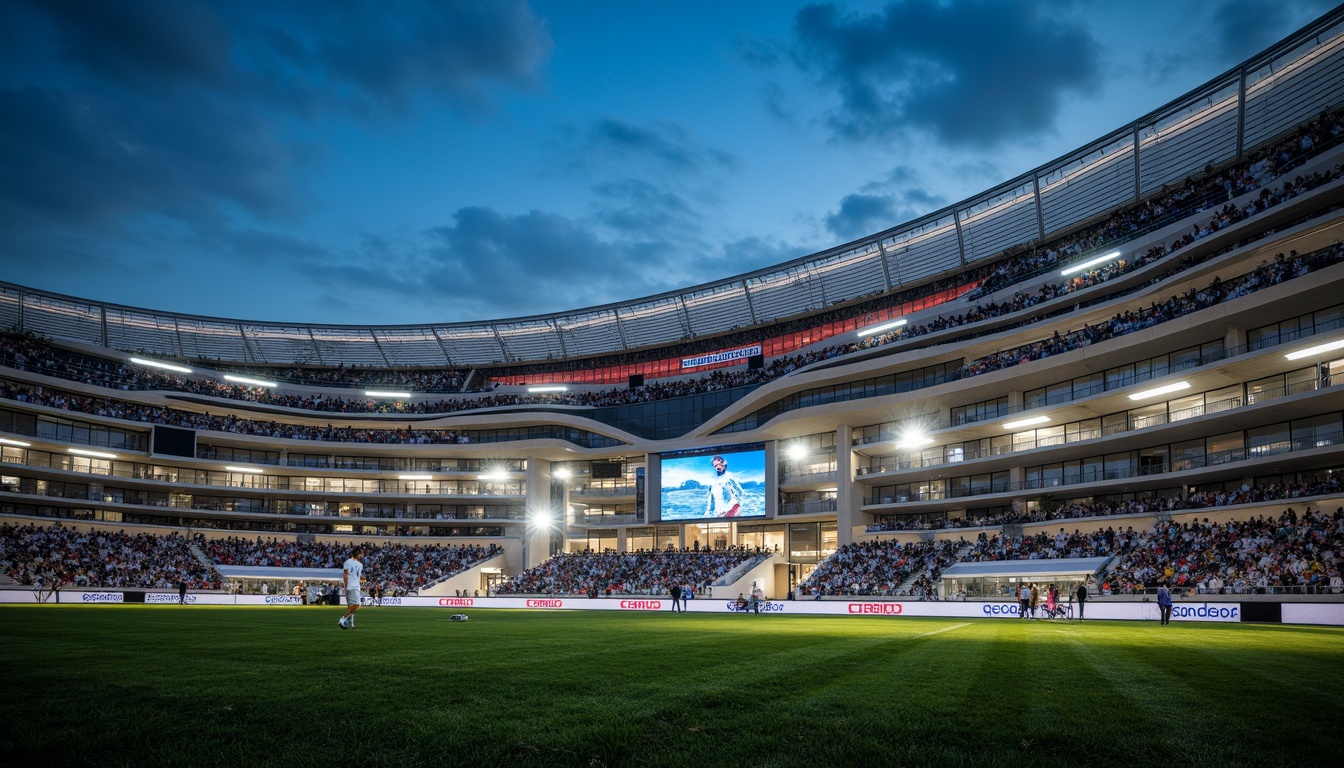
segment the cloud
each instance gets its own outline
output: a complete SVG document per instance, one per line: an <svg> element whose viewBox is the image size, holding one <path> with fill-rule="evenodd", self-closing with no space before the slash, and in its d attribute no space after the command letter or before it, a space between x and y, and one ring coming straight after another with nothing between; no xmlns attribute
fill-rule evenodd
<svg viewBox="0 0 1344 768"><path fill-rule="evenodd" d="M838 209L824 217L825 228L843 240L851 240L875 233L912 219L946 204L945 198L920 186L920 173L909 165L898 165L880 178L862 185L859 192L847 195L841 201Z"/></svg>
<svg viewBox="0 0 1344 768"><path fill-rule="evenodd" d="M1277 0L1226 0L1212 9L1210 29L1214 32L1214 53L1226 63L1237 63L1263 50L1297 27L1329 10L1334 4L1334 0L1302 0L1292 3L1284 3Z"/></svg>
<svg viewBox="0 0 1344 768"><path fill-rule="evenodd" d="M1084 25L1050 15L1048 3L1038 0L1013 3L981 0L953 5L932 0L911 0L890 4L875 13L845 12L833 4L806 5L795 17L792 58L797 67L813 75L820 87L837 92L841 104L825 118L835 137L848 142L883 142L899 139L909 128L926 132L947 145L983 149L1049 131L1068 94L1091 94L1101 83L1096 41Z"/></svg>
<svg viewBox="0 0 1344 768"><path fill-rule="evenodd" d="M674 122L663 121L642 125L608 117L598 119L579 129L567 128L557 140L551 142L552 149L561 158L560 167L562 172L588 171L600 175L614 173L629 174L633 169L645 174L664 177L669 173L688 176L735 168L739 162L731 153L700 144L686 127Z"/></svg>
<svg viewBox="0 0 1344 768"><path fill-rule="evenodd" d="M0 90L0 220L14 226L39 225L34 216L67 225L104 224L115 218L146 212L183 221L201 221L216 217L224 206L235 206L265 219L292 214L303 204L292 174L313 159L307 146L279 141L265 121L237 112L220 99L196 99L191 108L152 99L113 101L91 91L31 88Z"/></svg>
<svg viewBox="0 0 1344 768"><path fill-rule="evenodd" d="M33 4L48 14L53 21L61 57L104 79L135 87L159 85L166 81L187 81L220 85L230 79L232 35L225 20L210 5L192 0L175 0L171 2L68 2L60 0L33 0Z"/></svg>
<svg viewBox="0 0 1344 768"><path fill-rule="evenodd" d="M842 239L851 240L893 225L896 205L894 197L890 195L849 194L841 200L839 210L826 216L825 221L826 227Z"/></svg>

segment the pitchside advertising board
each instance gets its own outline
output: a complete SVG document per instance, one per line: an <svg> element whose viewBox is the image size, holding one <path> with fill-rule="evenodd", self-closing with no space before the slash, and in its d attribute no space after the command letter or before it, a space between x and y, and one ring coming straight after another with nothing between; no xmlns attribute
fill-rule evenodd
<svg viewBox="0 0 1344 768"><path fill-rule="evenodd" d="M975 618L1019 620L1017 602L918 602L859 600L847 601L829 600L825 601L765 601L760 608L761 615L819 615L898 618L903 617ZM555 610L589 610L643 612L672 611L670 597L643 597L596 599L577 597L454 597L410 596L382 598L383 607L411 607L456 609L499 608L546 611ZM1176 602L1172 614L1173 621L1214 622L1229 623L1255 619L1247 616L1266 603L1210 602ZM1344 625L1344 603L1270 603L1281 609L1281 623ZM1150 602L1091 602L1085 607L1087 620L1158 620L1158 605ZM187 604L221 605L301 606L300 597L287 595L188 594ZM60 594L61 604L119 604L125 602L123 592L107 590L63 590ZM687 602L688 611L701 613L741 613L734 600L701 598ZM0 590L0 603L34 603L38 600L34 592L23 590ZM146 592L143 599L146 604L178 604L177 592Z"/></svg>

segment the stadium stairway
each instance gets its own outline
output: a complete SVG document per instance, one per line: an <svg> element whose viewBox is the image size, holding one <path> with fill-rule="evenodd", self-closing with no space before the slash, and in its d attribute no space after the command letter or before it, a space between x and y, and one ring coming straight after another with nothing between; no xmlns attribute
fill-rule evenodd
<svg viewBox="0 0 1344 768"><path fill-rule="evenodd" d="M195 559L208 569L209 573L217 573L216 566L214 562L194 543L189 546L189 551Z"/></svg>
<svg viewBox="0 0 1344 768"><path fill-rule="evenodd" d="M896 590L897 594L903 594L907 593L919 577L931 575L932 570L932 566L926 562L925 567L913 570L910 575L898 585ZM959 548L953 556L953 563L961 562L964 557L973 549L973 545L968 543Z"/></svg>
<svg viewBox="0 0 1344 768"><path fill-rule="evenodd" d="M496 555L474 563L464 570L459 572L443 576L421 587L411 594L419 596L449 596L460 590L469 593L479 590L483 594L481 569L492 565L497 567L504 565L506 556L503 552Z"/></svg>

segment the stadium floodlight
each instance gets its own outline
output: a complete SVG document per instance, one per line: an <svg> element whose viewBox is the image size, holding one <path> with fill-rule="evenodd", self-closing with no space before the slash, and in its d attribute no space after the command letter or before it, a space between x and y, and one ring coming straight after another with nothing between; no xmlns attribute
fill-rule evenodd
<svg viewBox="0 0 1344 768"><path fill-rule="evenodd" d="M255 467L233 466L225 466L225 470L228 471L252 474L261 474L265 471Z"/></svg>
<svg viewBox="0 0 1344 768"><path fill-rule="evenodd" d="M810 455L810 451L807 445L800 442L792 444L787 448L786 453L788 458L795 461L799 461Z"/></svg>
<svg viewBox="0 0 1344 768"><path fill-rule="evenodd" d="M555 516L547 511L536 511L528 513L527 521L530 526L536 529L543 530L549 530L556 521Z"/></svg>
<svg viewBox="0 0 1344 768"><path fill-rule="evenodd" d="M871 336L906 325L909 321L903 318L897 320L866 328L860 329L856 334L858 337L863 338Z"/></svg>
<svg viewBox="0 0 1344 768"><path fill-rule="evenodd" d="M5 438L0 438L0 444L21 447L28 448L26 447L31 447L31 443L11 439Z"/></svg>
<svg viewBox="0 0 1344 768"><path fill-rule="evenodd" d="M1079 272L1113 261L1121 256L1121 251L1114 251L1104 255L1079 264L1074 265L1061 271L1059 275L1067 277L1072 274Z"/></svg>
<svg viewBox="0 0 1344 768"><path fill-rule="evenodd" d="M903 450L915 450L935 443L934 439L921 431L911 430L900 437L896 444L897 448Z"/></svg>
<svg viewBox="0 0 1344 768"><path fill-rule="evenodd" d="M500 471L496 471L483 474L477 476L477 480L490 481L506 481L510 479L507 473Z"/></svg>
<svg viewBox="0 0 1344 768"><path fill-rule="evenodd" d="M275 388L279 386L278 382L274 382L247 377L231 375L225 375L224 377L226 380L238 383L270 388Z"/></svg>
<svg viewBox="0 0 1344 768"><path fill-rule="evenodd" d="M1043 415L1005 423L1001 427L1006 430L1011 430L1034 425L1050 422L1050 417Z"/></svg>
<svg viewBox="0 0 1344 768"><path fill-rule="evenodd" d="M411 397L413 393L407 392L388 391L372 390L366 390L363 395L370 397L384 397L407 398Z"/></svg>
<svg viewBox="0 0 1344 768"><path fill-rule="evenodd" d="M1314 346L1284 355L1289 360L1295 360L1303 358L1312 357L1339 349L1344 348L1344 339Z"/></svg>
<svg viewBox="0 0 1344 768"><path fill-rule="evenodd" d="M564 392L568 390L567 385L546 385L542 386L535 386L527 388L528 393L543 393Z"/></svg>
<svg viewBox="0 0 1344 768"><path fill-rule="evenodd" d="M188 374L193 373L192 369L182 366L159 362L136 357L132 357L128 360L133 364L163 369Z"/></svg>
<svg viewBox="0 0 1344 768"><path fill-rule="evenodd" d="M1190 388L1190 384L1187 380L1150 389L1134 393L1127 396L1132 400L1140 400L1156 396L1184 390Z"/></svg>
<svg viewBox="0 0 1344 768"><path fill-rule="evenodd" d="M117 454L106 452L97 451L75 448L68 448L67 451L72 454L83 456L108 459L114 459L118 458Z"/></svg>
<svg viewBox="0 0 1344 768"><path fill-rule="evenodd" d="M404 474L398 476L398 479L410 481L421 480L430 480L434 479L434 476L430 474Z"/></svg>
<svg viewBox="0 0 1344 768"><path fill-rule="evenodd" d="M573 472L567 468L558 468L553 473L553 477L563 480L567 480L573 478Z"/></svg>

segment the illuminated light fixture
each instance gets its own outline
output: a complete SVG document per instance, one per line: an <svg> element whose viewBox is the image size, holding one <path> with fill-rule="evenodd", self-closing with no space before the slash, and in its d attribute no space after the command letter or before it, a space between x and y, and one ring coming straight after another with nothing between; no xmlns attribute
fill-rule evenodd
<svg viewBox="0 0 1344 768"><path fill-rule="evenodd" d="M1072 274L1086 270L1092 267L1101 265L1119 258L1121 254L1120 251L1114 251L1100 257L1075 265L1065 269L1060 272L1060 276L1068 276Z"/></svg>
<svg viewBox="0 0 1344 768"><path fill-rule="evenodd" d="M505 481L509 479L508 475L503 472L489 472L491 473L482 474L477 476L477 480L492 481Z"/></svg>
<svg viewBox="0 0 1344 768"><path fill-rule="evenodd" d="M1001 427L1006 430L1011 430L1020 428L1049 422L1051 419L1047 416L1037 416L1021 420L1004 423Z"/></svg>
<svg viewBox="0 0 1344 768"><path fill-rule="evenodd" d="M259 468L239 466L226 466L224 470L235 472L254 474L262 474L263 470Z"/></svg>
<svg viewBox="0 0 1344 768"><path fill-rule="evenodd" d="M902 436L896 443L897 448L903 450L912 450L924 447L934 443L934 439L920 432L913 431Z"/></svg>
<svg viewBox="0 0 1344 768"><path fill-rule="evenodd" d="M810 455L810 449L804 444L800 443L796 443L789 446L786 451L787 457L793 460L801 460Z"/></svg>
<svg viewBox="0 0 1344 768"><path fill-rule="evenodd" d="M559 468L553 472L553 476L562 480L567 480L573 477L573 473L570 469L564 468Z"/></svg>
<svg viewBox="0 0 1344 768"><path fill-rule="evenodd" d="M117 459L117 454L76 448L67 448L68 452L72 454L98 458L113 459Z"/></svg>
<svg viewBox="0 0 1344 768"><path fill-rule="evenodd" d="M563 392L567 391L568 387L565 385L547 385L545 386L536 386L528 388L528 393L540 393Z"/></svg>
<svg viewBox="0 0 1344 768"><path fill-rule="evenodd" d="M897 320L859 330L856 335L861 338L874 335L906 325L909 321L903 318Z"/></svg>
<svg viewBox="0 0 1344 768"><path fill-rule="evenodd" d="M192 369L182 366L169 364L135 357L132 357L128 360L133 364L163 369L188 374L193 373Z"/></svg>
<svg viewBox="0 0 1344 768"><path fill-rule="evenodd" d="M1138 400L1188 389L1192 385L1187 381L1182 381L1152 389L1134 393L1127 396L1132 400Z"/></svg>
<svg viewBox="0 0 1344 768"><path fill-rule="evenodd" d="M434 479L433 475L427 474L404 474L398 476L398 479L411 481L418 480L430 480Z"/></svg>
<svg viewBox="0 0 1344 768"><path fill-rule="evenodd" d="M229 381L245 384L249 384L263 387L274 388L280 385L276 382L267 381L248 377L229 375L225 375L224 378Z"/></svg>
<svg viewBox="0 0 1344 768"><path fill-rule="evenodd" d="M1339 349L1344 348L1344 338L1336 341L1318 345L1284 355L1289 360L1295 360L1314 356Z"/></svg>
<svg viewBox="0 0 1344 768"><path fill-rule="evenodd" d="M32 446L30 443L6 438L0 438L0 444L21 447L27 448Z"/></svg>
<svg viewBox="0 0 1344 768"><path fill-rule="evenodd" d="M370 397L389 397L408 398L412 396L412 393L408 392L387 391L373 390L365 390L364 395Z"/></svg>

